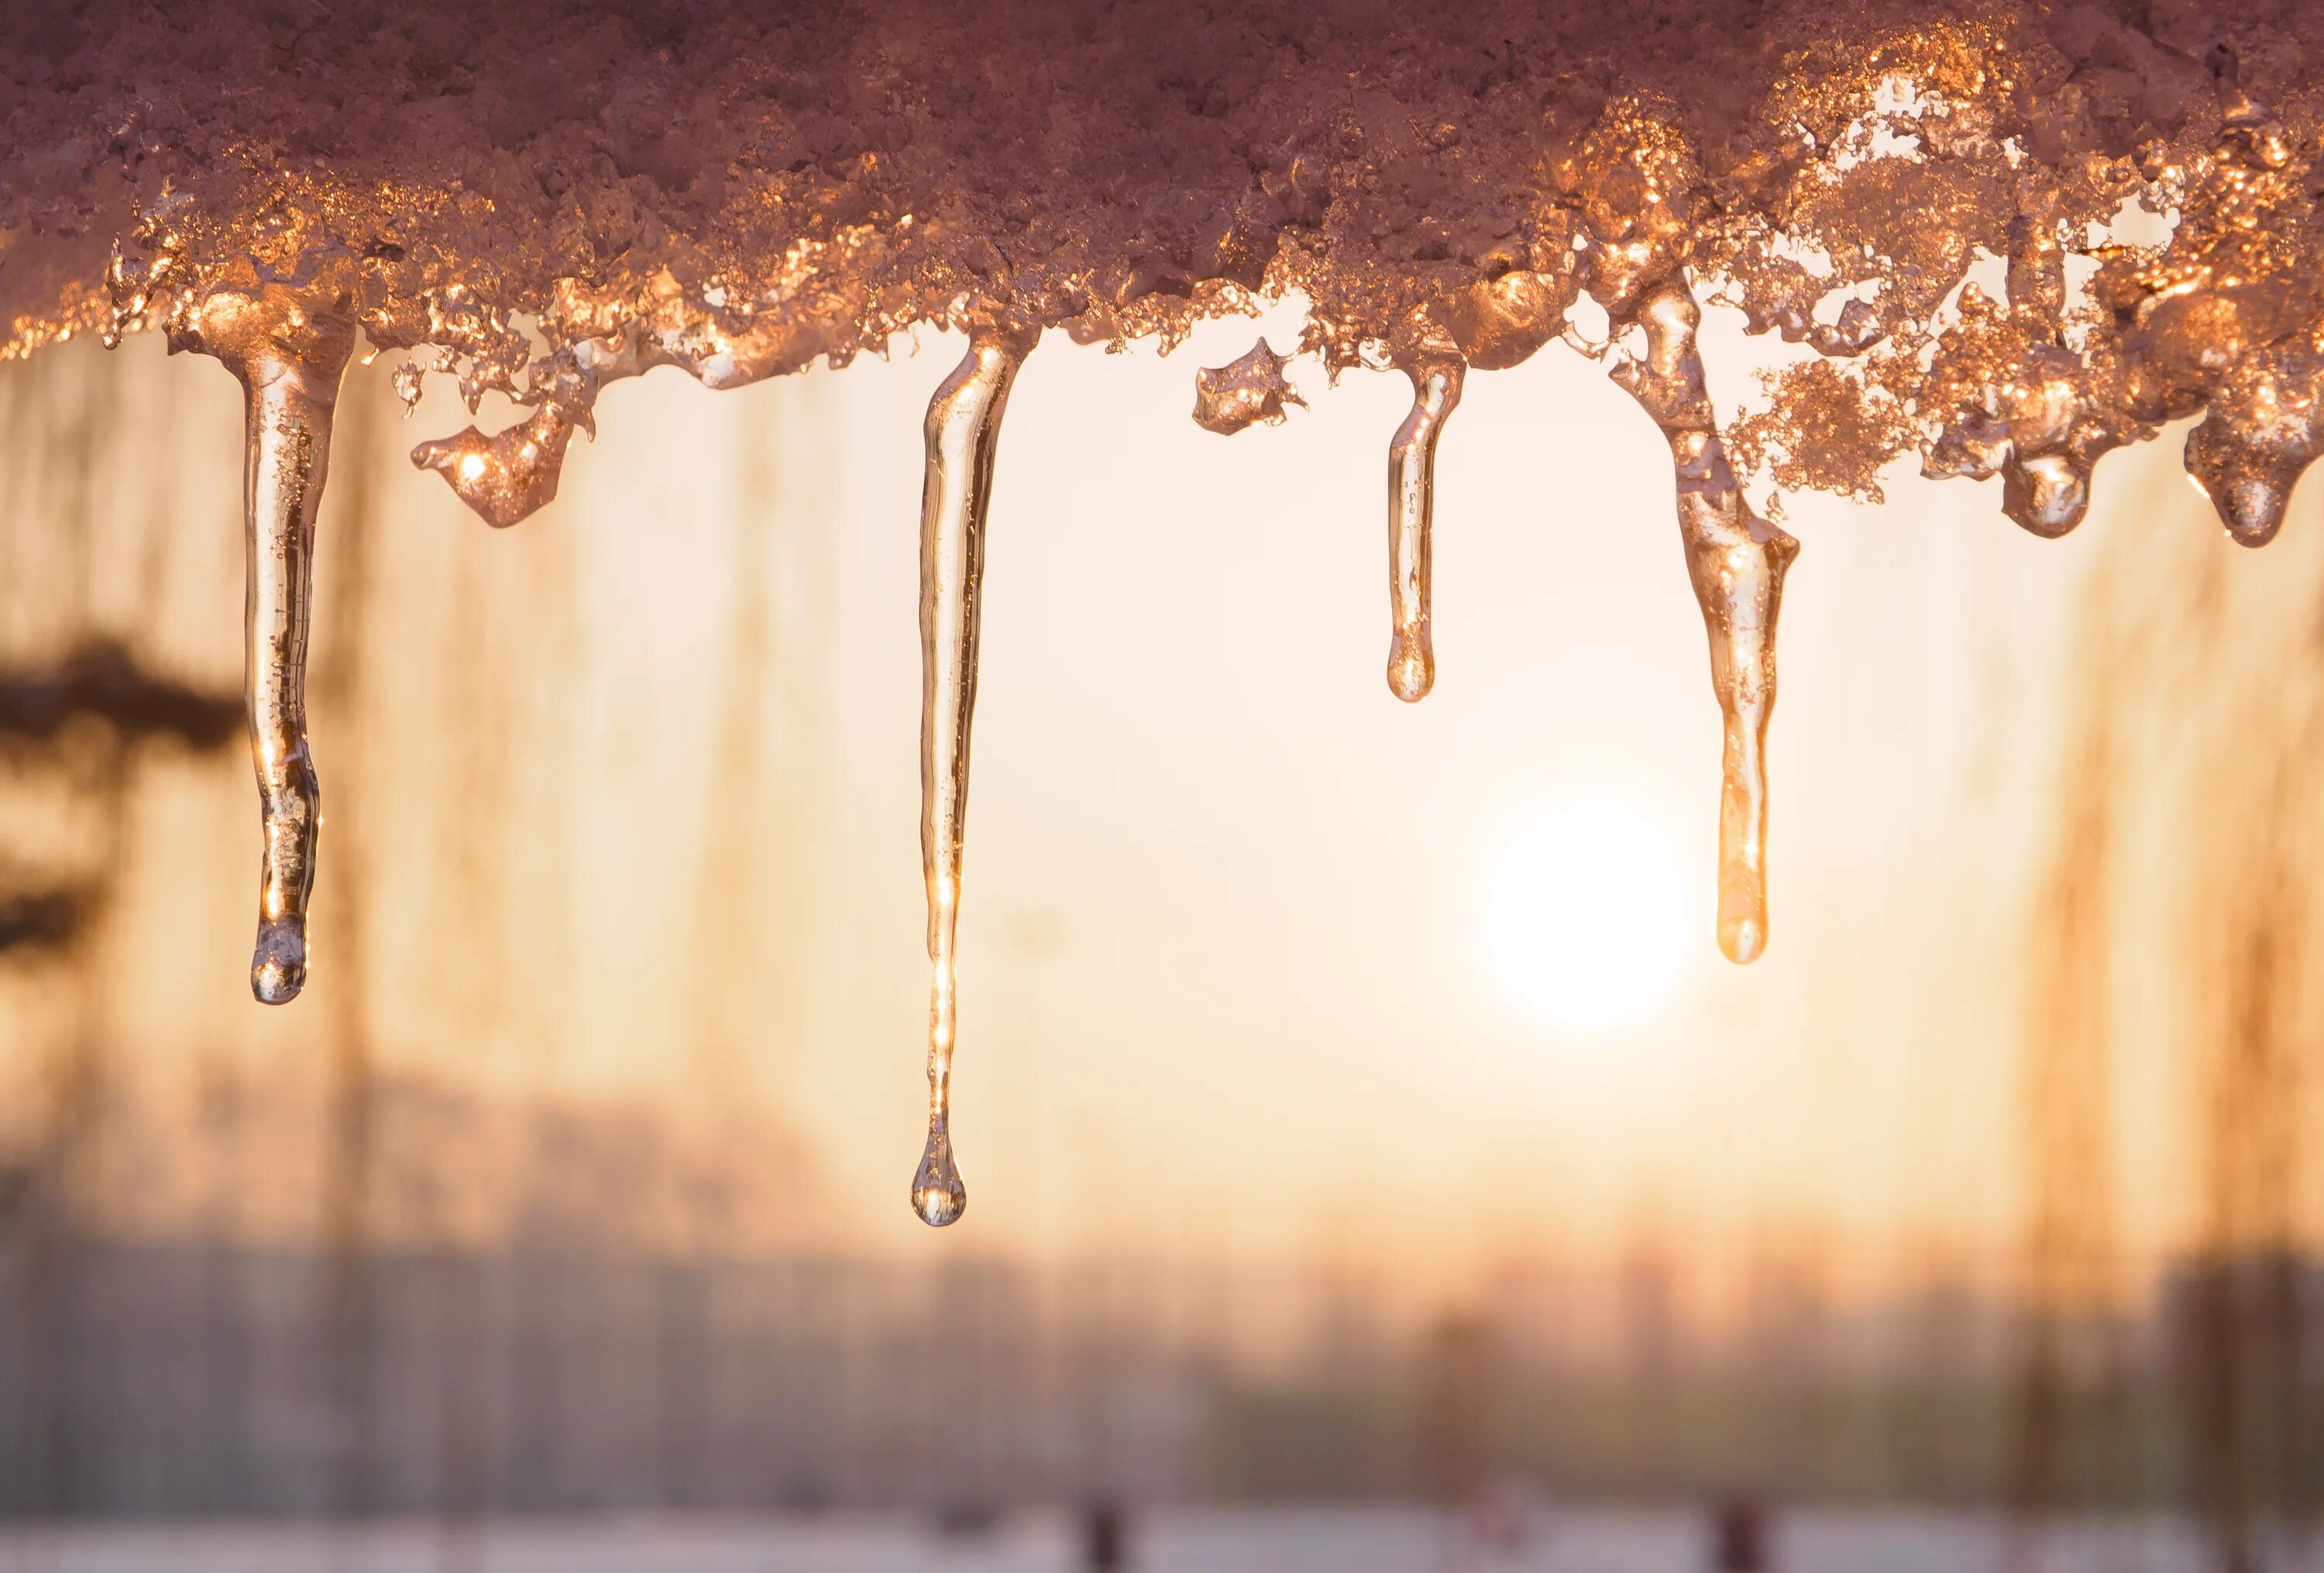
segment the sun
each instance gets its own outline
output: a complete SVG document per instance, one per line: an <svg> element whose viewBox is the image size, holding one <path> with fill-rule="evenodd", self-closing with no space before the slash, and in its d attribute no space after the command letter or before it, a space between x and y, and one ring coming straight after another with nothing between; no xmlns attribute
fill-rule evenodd
<svg viewBox="0 0 2324 1573"><path fill-rule="evenodd" d="M1666 837L1641 815L1611 802L1580 802L1552 810L1521 828L1501 850L1490 874L1485 917L1485 943L1496 973L1518 998L1554 1021L1577 1027L1607 1027L1638 1018L1663 999L1678 972L1688 907L1686 890Z"/></svg>

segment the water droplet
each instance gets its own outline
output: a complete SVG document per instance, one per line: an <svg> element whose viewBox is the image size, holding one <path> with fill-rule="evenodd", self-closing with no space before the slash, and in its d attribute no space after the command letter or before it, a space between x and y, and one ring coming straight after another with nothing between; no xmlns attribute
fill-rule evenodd
<svg viewBox="0 0 2324 1573"><path fill-rule="evenodd" d="M302 916L300 921L272 921L262 916L254 954L252 982L254 995L263 1004L278 1004L289 1003L302 990L307 976L306 944Z"/></svg>
<svg viewBox="0 0 2324 1573"><path fill-rule="evenodd" d="M2294 420L2278 416L2262 437L2238 428L2216 410L2189 435L2183 461L2191 481L2209 497L2228 534L2240 544L2255 548L2270 542L2282 526L2292 492L2324 436L2324 404L2311 404Z"/></svg>
<svg viewBox="0 0 2324 1573"><path fill-rule="evenodd" d="M950 1073L956 1039L956 937L982 603L982 578L995 451L1007 399L1018 369L1038 333L994 327L978 331L965 357L934 393L926 416L919 617L923 646L922 777L922 849L927 903L931 995L928 1041L929 1142L913 1187L914 1210L933 1226L948 1225L965 1208L965 1195L954 1163L948 1129Z"/></svg>
<svg viewBox="0 0 2324 1573"><path fill-rule="evenodd" d="M1435 680L1431 625L1433 507L1435 451L1443 423L1459 403L1465 368L1459 359L1436 359L1407 367L1415 390L1414 405L1391 441L1388 471L1390 594L1393 626L1387 671L1388 686L1397 698L1410 704L1425 697Z"/></svg>
<svg viewBox="0 0 2324 1573"><path fill-rule="evenodd" d="M2051 452L2011 458L2004 466L2004 513L2029 532L2049 540L2063 536L2078 525L2087 513L2089 498L2089 473L2067 452Z"/></svg>
<svg viewBox="0 0 2324 1573"><path fill-rule="evenodd" d="M912 1181L911 1202L914 1212L929 1226L943 1227L956 1222L965 1210L967 1198L964 1186L960 1177L946 1129L932 1124L922 1157Z"/></svg>
<svg viewBox="0 0 2324 1573"><path fill-rule="evenodd" d="M1731 902L1722 885L1719 922L1719 941L1722 951L1732 963L1748 966L1761 955L1766 940L1764 913L1751 911L1753 905L1764 909L1764 889L1745 893Z"/></svg>

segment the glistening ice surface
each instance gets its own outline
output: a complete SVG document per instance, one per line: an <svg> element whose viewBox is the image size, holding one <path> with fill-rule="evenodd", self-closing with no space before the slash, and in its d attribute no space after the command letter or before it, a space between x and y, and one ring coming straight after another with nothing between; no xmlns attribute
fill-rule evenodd
<svg viewBox="0 0 2324 1573"><path fill-rule="evenodd" d="M0 24L0 319L9 356L70 333L153 328L233 368L249 393L250 705L267 830L254 989L277 1003L298 992L318 800L300 706L309 544L338 378L359 338L408 358L398 383L415 403L440 373L475 414L493 393L520 407L513 421L423 440L413 454L493 525L512 525L557 494L560 461L607 382L669 364L721 389L852 356L921 324L968 329L995 363L941 389L931 412L924 571L932 1015L931 1220L963 1206L943 1121L982 546L1007 370L1044 328L1086 342L1181 337L1193 320L1295 291L1313 304L1300 348L1333 371L1402 368L1418 390L1414 419L1388 442L1393 691L1417 699L1435 682L1427 597L1434 445L1468 371L1510 367L1558 337L1602 361L1669 438L1684 560L1704 615L1725 731L1719 939L1741 962L1766 944L1765 764L1780 588L1797 545L1774 521L1778 486L1875 495L1883 467L1914 455L1927 474L2001 478L2008 515L2043 536L2080 522L2100 456L2193 416L2186 467L2238 541L2264 541L2319 442L2324 351L2314 216L2319 26L2301 6L1853 5L1490 5L1428 11L1268 1L1204 7L879 4L774 14L641 6L83 8L16 7ZM1726 302L1801 351L1722 432L1694 337L1705 301ZM1200 393L1215 430L1283 414L1257 360Z"/></svg>

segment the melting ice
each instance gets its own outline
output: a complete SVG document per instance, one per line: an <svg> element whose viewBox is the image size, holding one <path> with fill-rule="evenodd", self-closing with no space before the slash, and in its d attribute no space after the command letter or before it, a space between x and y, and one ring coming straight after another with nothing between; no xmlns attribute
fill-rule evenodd
<svg viewBox="0 0 2324 1573"><path fill-rule="evenodd" d="M1248 40L1213 14L1092 3L1122 38L1091 80L1069 49L1043 56L1056 91L1008 94L1028 51L1019 14L952 8L942 51L864 71L849 32L715 6L674 18L615 53L669 68L604 115L590 94L527 96L542 41L522 14L475 13L457 69L484 91L444 94L416 117L368 30L413 56L420 21L317 11L294 74L241 6L191 0L167 22L129 12L108 37L14 62L13 151L0 161L0 360L80 331L150 326L226 365L247 393L248 708L263 830L254 992L281 1004L304 983L319 801L302 704L312 560L337 385L355 338L418 356L395 374L407 404L442 373L474 417L491 393L518 407L512 421L420 442L412 456L495 527L539 510L606 384L669 365L718 390L851 357L921 325L971 329L973 347L928 406L922 539L924 860L929 917L929 1128L913 1210L943 1225L965 1206L949 1130L961 874L982 554L997 431L1012 378L1041 328L1116 347L1297 291L1312 304L1295 356L1406 376L1411 411L1388 440L1389 689L1416 702L1434 685L1431 579L1436 445L1471 374L1515 366L1558 338L1601 358L1667 440L1683 563L1704 619L1722 734L1718 939L1742 963L1768 944L1766 747L1781 588L1798 544L1748 504L1744 482L1869 496L1885 465L1915 455L1928 476L1997 479L2000 511L2037 535L2063 535L2085 515L2099 458L2198 415L2185 462L2236 541L2265 542L2324 437L2324 233L2312 223L2324 130L2313 46L2260 8L1936 7L1900 23L1884 9L1665 5L1647 45L1620 0L1442 14L1382 36L1317 26L1296 0L1251 0ZM1697 340L1703 299L1799 349L1736 423L1715 421ZM1281 421L1298 400L1265 338L1237 361L1197 373L1195 420L1220 433ZM2107 226L2130 208L2169 220L2164 239L2121 245ZM1611 332L1586 341L1571 319L1585 294ZM2002 264L1998 295L1969 278L1981 258Z"/></svg>
<svg viewBox="0 0 2324 1573"><path fill-rule="evenodd" d="M985 534L989 524L993 468L1002 416L1016 373L1038 334L1010 326L980 330L962 362L936 390L927 409L920 547L920 626L923 659L921 742L922 845L931 975L927 1058L929 1097L927 1143L909 1192L914 1211L931 1226L949 1226L962 1215L967 1202L950 1138L949 1094L957 1030L955 955L975 693Z"/></svg>

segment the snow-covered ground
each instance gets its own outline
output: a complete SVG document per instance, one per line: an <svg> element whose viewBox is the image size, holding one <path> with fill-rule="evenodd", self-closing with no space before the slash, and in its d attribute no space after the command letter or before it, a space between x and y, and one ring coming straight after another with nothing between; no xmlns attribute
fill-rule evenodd
<svg viewBox="0 0 2324 1573"><path fill-rule="evenodd" d="M920 1521L851 1519L585 1519L508 1522L456 1527L410 1522L349 1531L300 1524L0 1527L0 1573L1073 1573L1081 1567L1076 1525L1060 1515L1026 1515L978 1536L943 1536ZM1538 1513L1515 1544L1488 1551L1423 1513L1394 1510L1175 1510L1132 1521L1129 1566L1133 1573L1695 1573L1711 1566L1704 1522L1690 1513ZM1997 1520L1903 1513L1799 1513L1774 1522L1772 1573L2200 1573L2209 1562L2190 1528L2158 1520L2053 1530L2029 1557L2013 1562L2007 1529ZM2283 1573L2324 1573L2313 1558L2270 1564Z"/></svg>

